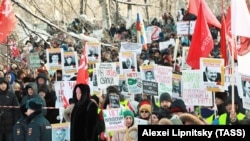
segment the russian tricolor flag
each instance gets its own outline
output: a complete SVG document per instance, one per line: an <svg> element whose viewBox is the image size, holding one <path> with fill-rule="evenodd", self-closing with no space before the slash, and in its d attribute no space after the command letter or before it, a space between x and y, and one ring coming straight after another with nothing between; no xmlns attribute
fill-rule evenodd
<svg viewBox="0 0 250 141"><path fill-rule="evenodd" d="M146 49L147 50L146 34L146 33L142 17L140 13L138 11L137 13L137 19L136 23L137 37L137 43L141 43L143 47L143 49Z"/></svg>

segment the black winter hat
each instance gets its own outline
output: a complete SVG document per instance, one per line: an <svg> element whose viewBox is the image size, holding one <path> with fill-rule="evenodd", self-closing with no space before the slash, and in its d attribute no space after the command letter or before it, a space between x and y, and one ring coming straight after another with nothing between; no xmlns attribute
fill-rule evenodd
<svg viewBox="0 0 250 141"><path fill-rule="evenodd" d="M186 113L187 111L186 106L183 100L179 99L178 99L173 102L172 103L170 108L170 112L173 113L178 112L182 112Z"/></svg>
<svg viewBox="0 0 250 141"><path fill-rule="evenodd" d="M98 105L99 103L99 98L95 95L93 95L92 94L91 99L95 100Z"/></svg>
<svg viewBox="0 0 250 141"><path fill-rule="evenodd" d="M0 84L3 83L4 83L8 84L7 80L3 77L0 77Z"/></svg>
<svg viewBox="0 0 250 141"><path fill-rule="evenodd" d="M45 73L39 73L37 77L36 78L37 81L40 77L41 78L45 79L45 81L48 79Z"/></svg>
<svg viewBox="0 0 250 141"><path fill-rule="evenodd" d="M171 97L169 93L162 93L160 96L160 102L164 101L165 100L171 102L171 100L172 102Z"/></svg>
<svg viewBox="0 0 250 141"><path fill-rule="evenodd" d="M31 109L37 111L42 109L42 104L38 99L32 98L34 99L30 99L27 103L26 107L27 109Z"/></svg>
<svg viewBox="0 0 250 141"><path fill-rule="evenodd" d="M227 93L225 92L215 92L215 98L218 98L222 100L223 101L225 101L227 98Z"/></svg>

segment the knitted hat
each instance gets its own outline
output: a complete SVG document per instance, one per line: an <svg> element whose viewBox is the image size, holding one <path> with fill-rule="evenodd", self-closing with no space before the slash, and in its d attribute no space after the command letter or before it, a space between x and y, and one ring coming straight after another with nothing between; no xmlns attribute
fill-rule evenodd
<svg viewBox="0 0 250 141"><path fill-rule="evenodd" d="M162 93L160 96L160 102L165 101L163 100L167 101L171 102L171 100L172 102L171 97L169 93Z"/></svg>
<svg viewBox="0 0 250 141"><path fill-rule="evenodd" d="M124 118L128 116L132 116L130 117L134 118L134 113L130 110L125 110L123 113Z"/></svg>
<svg viewBox="0 0 250 141"><path fill-rule="evenodd" d="M139 111L145 110L149 112L150 114L151 112L151 105L149 100L144 100L140 102L138 106L139 106Z"/></svg>
<svg viewBox="0 0 250 141"><path fill-rule="evenodd" d="M187 112L186 106L183 100L179 99L178 99L173 102L172 103L170 108L170 112L172 113L179 112Z"/></svg>
<svg viewBox="0 0 250 141"><path fill-rule="evenodd" d="M163 118L164 116L165 115L161 112L157 111L153 111L152 114L153 115L157 116L157 117L159 120Z"/></svg>
<svg viewBox="0 0 250 141"><path fill-rule="evenodd" d="M35 111L43 109L42 108L42 104L39 100L32 98L34 99L30 99L27 103L26 108L29 109L35 110Z"/></svg>

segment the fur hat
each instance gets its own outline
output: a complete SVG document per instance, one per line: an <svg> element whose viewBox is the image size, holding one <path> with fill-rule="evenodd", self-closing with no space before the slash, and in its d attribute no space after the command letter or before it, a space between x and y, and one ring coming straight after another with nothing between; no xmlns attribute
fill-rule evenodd
<svg viewBox="0 0 250 141"><path fill-rule="evenodd" d="M30 99L27 103L26 108L29 109L36 110L34 111L42 110L42 104L39 100L32 98L34 99Z"/></svg>
<svg viewBox="0 0 250 141"><path fill-rule="evenodd" d="M151 112L151 105L149 100L144 100L140 102L138 106L139 106L139 111L145 110L149 112L150 114Z"/></svg>
<svg viewBox="0 0 250 141"><path fill-rule="evenodd" d="M164 101L165 100L171 102L171 100L172 102L171 97L169 93L162 93L160 96L160 102Z"/></svg>

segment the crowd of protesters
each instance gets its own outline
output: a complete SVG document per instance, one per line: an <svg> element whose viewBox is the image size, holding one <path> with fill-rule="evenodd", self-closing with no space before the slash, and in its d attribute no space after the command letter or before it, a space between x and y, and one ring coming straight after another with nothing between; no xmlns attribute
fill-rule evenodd
<svg viewBox="0 0 250 141"><path fill-rule="evenodd" d="M136 95L133 101L124 98L117 86L110 86L106 88L106 94L99 96L90 94L90 87L85 84L80 84L75 86L70 101L70 107L65 109L64 118L63 122L71 122L71 128L70 135L71 141L103 141L107 140L118 141L136 141L138 136L137 133L137 126L134 120L135 117L148 121L148 124L155 125L221 125L244 124L250 124L249 117L246 116L245 110L242 106L241 100L236 92L234 110L232 110L231 92L216 92L215 99L217 108L209 107L196 107L194 111L189 111L183 100L179 99L173 99L169 93L161 93L158 104L154 98L145 94ZM45 50L49 48L63 48L64 51L77 51L79 59L82 52L83 42L79 40L62 33L56 33L44 41L36 36L31 35L22 48L20 56L23 65L10 64L10 67L1 67L0 74L0 141L28 141L32 140L43 141L52 140L51 135L51 124L60 123L59 114L59 110L55 108L46 109L41 107L55 107L56 97L54 86L54 81L63 81L63 75L61 69L51 73L46 68L46 55ZM152 25L160 27L162 31L159 35L159 39L154 41L148 45L148 50L142 50L142 52L137 58L137 62L138 66L145 64L156 64L164 66L173 66L175 73L181 73L181 62L182 46L190 46L191 36L177 36L176 31L176 24L174 18L170 13L164 13L161 19L154 18L151 23L145 23L145 27ZM126 28L126 23L122 23L118 25L112 24L111 28L108 30L109 36L103 38L100 42L107 44L111 44L111 46L102 45L101 50L101 62L119 62L119 48L121 42L136 42L136 24L134 23L130 28ZM125 109L123 113L126 126L128 130L113 132L106 132L102 113L102 109L110 109L110 102L108 97L111 93L119 96L120 100L120 105ZM177 59L173 61L174 48L173 44L163 50L159 50L159 42L170 40L180 38L180 49L177 54ZM29 69L29 65L25 56L30 53L38 52L41 60L41 67L35 70ZM211 32L215 42L214 49L211 53L210 57L215 58L220 58L218 29L211 27ZM188 20L195 20L196 16L187 13L182 8L178 13L177 21ZM91 78L93 66L89 64L89 75ZM43 131L35 131L39 125ZM88 36L89 33L84 33Z"/></svg>

